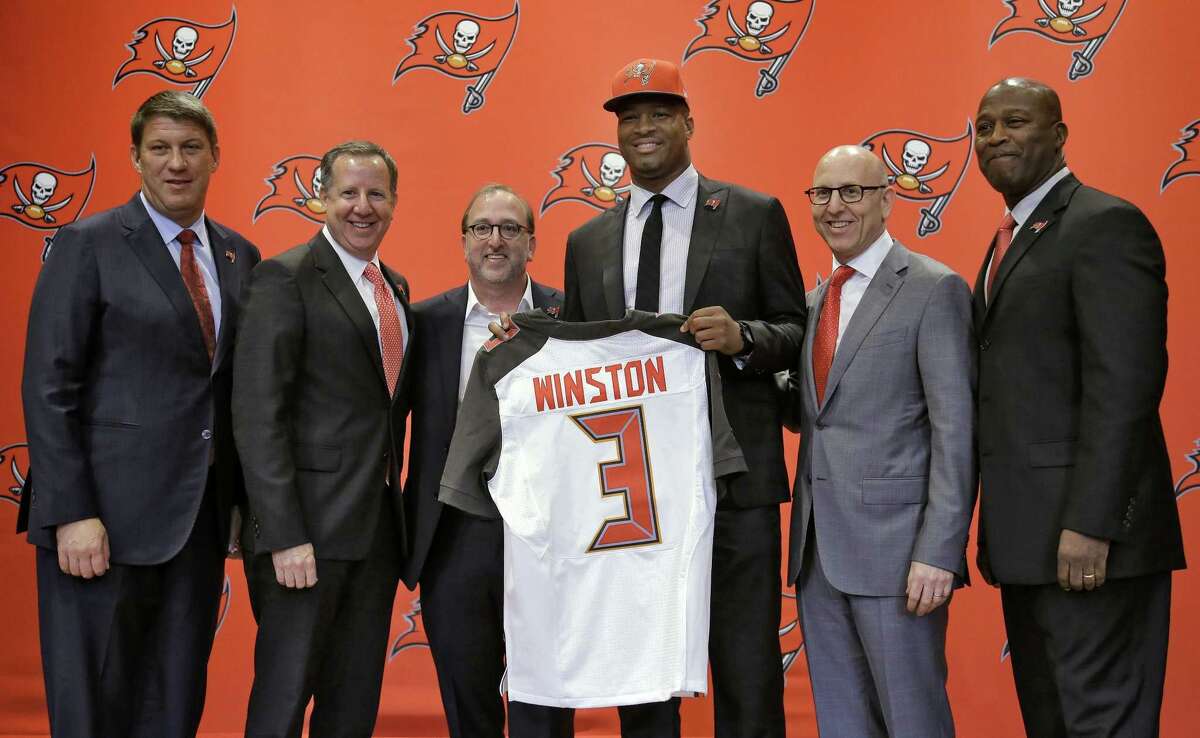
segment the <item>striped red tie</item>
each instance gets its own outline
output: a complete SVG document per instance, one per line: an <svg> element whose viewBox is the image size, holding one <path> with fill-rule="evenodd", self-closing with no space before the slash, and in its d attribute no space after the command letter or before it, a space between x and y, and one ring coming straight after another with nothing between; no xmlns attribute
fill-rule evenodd
<svg viewBox="0 0 1200 738"><path fill-rule="evenodd" d="M852 268L841 264L834 272L823 299L821 311L813 344L813 373L818 405L823 404L826 384L836 347L840 314L840 299L843 285L856 271Z"/></svg>
<svg viewBox="0 0 1200 738"><path fill-rule="evenodd" d="M180 262L180 269L183 280L197 314L202 332L203 339L210 361L214 358L216 339L214 316L206 285L198 267L193 245L197 240L196 234L191 229L185 229L178 234L177 239L181 245Z"/></svg>
<svg viewBox="0 0 1200 738"><path fill-rule="evenodd" d="M1010 211L1005 216L997 231L995 238L995 247L988 274L986 289L986 299L991 301L992 287L1004 257L1011 244L1016 224Z"/></svg>
<svg viewBox="0 0 1200 738"><path fill-rule="evenodd" d="M404 354L402 332L397 311L391 290L375 263L368 263L364 273L366 277L374 286L373 294L379 316L379 327L383 351L382 356L389 394L394 394Z"/></svg>

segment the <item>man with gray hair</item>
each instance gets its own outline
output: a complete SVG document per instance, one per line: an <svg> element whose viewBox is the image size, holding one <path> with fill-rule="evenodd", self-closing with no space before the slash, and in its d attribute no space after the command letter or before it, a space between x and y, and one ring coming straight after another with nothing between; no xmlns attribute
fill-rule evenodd
<svg viewBox="0 0 1200 738"><path fill-rule="evenodd" d="M393 602L406 546L400 483L408 402L409 345L414 334L405 279L380 262L378 250L390 224L396 199L397 169L392 157L376 144L356 140L327 151L320 165L326 225L308 242L261 263L251 280L234 370L234 436L243 459L249 507L242 535L251 605L258 624L254 679L246 725L246 736L301 736L307 703L314 699L310 736L370 736L376 719Z"/></svg>
<svg viewBox="0 0 1200 738"><path fill-rule="evenodd" d="M21 498L20 524L36 547L40 635L50 729L55 736L195 736L204 704L208 660L217 623L225 556L237 552L229 542L243 481L231 431L232 357L243 287L259 257L258 250L238 234L206 217L205 204L209 181L221 158L213 116L198 98L178 91L161 91L145 101L131 119L131 162L141 179L140 191L125 204L60 229L37 282L30 312L22 391L32 470Z"/></svg>

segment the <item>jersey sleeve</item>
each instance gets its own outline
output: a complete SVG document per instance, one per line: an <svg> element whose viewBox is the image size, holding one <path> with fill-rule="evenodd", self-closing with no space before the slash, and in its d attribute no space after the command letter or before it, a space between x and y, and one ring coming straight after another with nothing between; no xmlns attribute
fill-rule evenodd
<svg viewBox="0 0 1200 738"><path fill-rule="evenodd" d="M748 471L743 453L728 421L723 399L721 378L716 352L708 351L705 356L711 433L714 470L714 478L720 479Z"/></svg>
<svg viewBox="0 0 1200 738"><path fill-rule="evenodd" d="M486 379L486 362L476 359L458 413L454 432L440 484L439 501L475 516L490 519L500 519L500 514L489 493L487 481L495 473L501 452L502 439L498 400L494 388Z"/></svg>

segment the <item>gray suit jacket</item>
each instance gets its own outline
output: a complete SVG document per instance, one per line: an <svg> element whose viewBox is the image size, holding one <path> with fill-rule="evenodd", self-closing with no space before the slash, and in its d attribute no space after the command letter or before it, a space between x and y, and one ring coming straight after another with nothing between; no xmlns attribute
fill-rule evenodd
<svg viewBox="0 0 1200 738"><path fill-rule="evenodd" d="M808 293L809 318L797 380L792 382L793 411L798 410L802 434L791 520L789 583L800 574L810 518L827 580L843 593L868 596L898 596L905 592L910 561L919 561L966 576L965 549L977 486L973 452L975 363L970 291L962 278L943 265L895 243L866 290L837 347L827 381L825 403L818 409L812 374L812 345L828 281Z"/></svg>

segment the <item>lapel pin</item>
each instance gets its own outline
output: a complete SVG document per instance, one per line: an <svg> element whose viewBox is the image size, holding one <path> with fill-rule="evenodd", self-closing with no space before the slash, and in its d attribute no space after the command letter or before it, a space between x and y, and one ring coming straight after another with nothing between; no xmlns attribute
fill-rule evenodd
<svg viewBox="0 0 1200 738"><path fill-rule="evenodd" d="M557 318L560 313L560 307L556 306L550 306L543 308L543 311L551 317Z"/></svg>
<svg viewBox="0 0 1200 738"><path fill-rule="evenodd" d="M720 205L720 199L716 198L710 198L705 202L704 209L712 211L716 211Z"/></svg>
<svg viewBox="0 0 1200 738"><path fill-rule="evenodd" d="M1040 221L1036 223L1033 223L1030 227L1035 234L1039 234L1049 223L1049 221Z"/></svg>
<svg viewBox="0 0 1200 738"><path fill-rule="evenodd" d="M236 252L232 249L227 249L224 254L226 259L232 264L236 262Z"/></svg>

